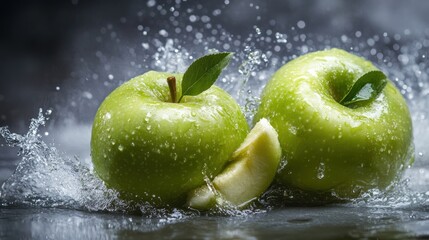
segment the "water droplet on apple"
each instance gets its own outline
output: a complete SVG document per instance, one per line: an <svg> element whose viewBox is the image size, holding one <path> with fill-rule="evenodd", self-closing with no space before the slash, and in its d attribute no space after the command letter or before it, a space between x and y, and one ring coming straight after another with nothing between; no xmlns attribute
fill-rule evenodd
<svg viewBox="0 0 429 240"><path fill-rule="evenodd" d="M118 148L118 150L122 152L124 149L125 148L121 145L119 145Z"/></svg>
<svg viewBox="0 0 429 240"><path fill-rule="evenodd" d="M290 125L289 130L293 135L296 135L297 133L297 128L295 126L291 126Z"/></svg>
<svg viewBox="0 0 429 240"><path fill-rule="evenodd" d="M320 163L320 164L317 170L317 178L319 179L323 179L324 177L325 169L325 165L324 163Z"/></svg>
<svg viewBox="0 0 429 240"><path fill-rule="evenodd" d="M104 119L107 120L111 119L111 115L108 111L104 116Z"/></svg>
<svg viewBox="0 0 429 240"><path fill-rule="evenodd" d="M277 170L278 173L282 172L287 165L288 161L286 159L282 159L282 161L280 161L279 166Z"/></svg>
<svg viewBox="0 0 429 240"><path fill-rule="evenodd" d="M151 112L149 112L146 114L145 121L148 122L149 121L152 115Z"/></svg>

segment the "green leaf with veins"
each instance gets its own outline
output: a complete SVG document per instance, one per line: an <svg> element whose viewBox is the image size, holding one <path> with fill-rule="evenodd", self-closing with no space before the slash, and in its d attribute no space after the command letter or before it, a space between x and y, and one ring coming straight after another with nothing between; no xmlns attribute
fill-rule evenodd
<svg viewBox="0 0 429 240"><path fill-rule="evenodd" d="M194 96L199 94L208 89L212 86L219 76L222 71L228 64L233 54L229 52L223 52L221 53L209 54L198 59L191 64L184 74L182 81L182 94L178 102L180 102L183 97L187 95Z"/></svg>
<svg viewBox="0 0 429 240"><path fill-rule="evenodd" d="M368 102L372 101L381 93L388 81L386 75L382 72L377 70L375 71L371 71L366 73L359 78L353 85L348 92L343 98L340 102L343 106L350 107L358 103Z"/></svg>

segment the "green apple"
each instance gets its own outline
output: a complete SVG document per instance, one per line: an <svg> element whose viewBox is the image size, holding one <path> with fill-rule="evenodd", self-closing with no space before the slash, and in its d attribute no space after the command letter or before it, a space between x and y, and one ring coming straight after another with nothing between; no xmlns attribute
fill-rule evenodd
<svg viewBox="0 0 429 240"><path fill-rule="evenodd" d="M263 91L259 108L255 116L255 121L266 117L277 131L282 149L283 159L276 179L280 183L292 189L299 189L309 193L328 193L341 198L353 198L372 188L385 189L413 162L412 123L406 102L396 87L388 80L384 88L374 99L350 108L339 103L359 77L369 72L379 70L370 62L342 50L333 49L311 53L290 61L275 73Z"/></svg>
<svg viewBox="0 0 429 240"><path fill-rule="evenodd" d="M277 133L266 119L261 119L254 127L240 146L232 155L231 161L227 167L209 183L189 193L187 205L192 208L202 210L206 210L214 207L217 203L222 206L226 206L231 205L238 208L243 207L264 193L271 184L276 174L281 156L281 150Z"/></svg>
<svg viewBox="0 0 429 240"><path fill-rule="evenodd" d="M182 74L174 74L150 71L127 82L112 92L102 103L95 117L93 125L91 143L91 154L95 171L108 187L118 190L122 198L148 201L156 205L177 205L185 203L187 192L203 184L205 178L213 179L224 167L234 151L242 143L248 132L248 126L245 118L239 106L231 96L218 87L212 86L207 90L196 96L185 96L180 103L173 102L166 79L172 76L176 77L178 87L177 92L181 93Z"/></svg>

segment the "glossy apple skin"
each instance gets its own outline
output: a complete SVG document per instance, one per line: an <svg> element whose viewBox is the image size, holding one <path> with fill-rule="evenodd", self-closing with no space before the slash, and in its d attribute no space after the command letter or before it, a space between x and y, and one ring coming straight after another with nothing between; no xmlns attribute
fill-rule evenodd
<svg viewBox="0 0 429 240"><path fill-rule="evenodd" d="M353 198L372 188L385 189L414 161L414 151L412 139L412 124L409 111L404 99L396 87L389 81L383 91L372 103L364 104L354 109L346 107L338 103L352 85L354 80L371 70L378 70L373 64L359 57L338 49L309 53L291 61L278 70L267 84L262 94L261 103L255 118L255 122L262 118L267 118L278 133L283 155L282 167L278 172L277 181L290 188L303 190L310 193L329 193L341 198Z"/></svg>
<svg viewBox="0 0 429 240"><path fill-rule="evenodd" d="M119 191L122 198L147 201L156 205L176 205L184 202L187 192L204 184L204 177L211 179L221 171L231 155L246 137L248 130L248 126L240 107L230 95L218 87L214 86L197 96L185 96L180 103L172 103L166 79L170 76L176 76L178 91L180 93L182 75L150 71L127 82L112 92L102 103L95 117L93 125L91 143L91 154L95 172L110 187Z"/></svg>

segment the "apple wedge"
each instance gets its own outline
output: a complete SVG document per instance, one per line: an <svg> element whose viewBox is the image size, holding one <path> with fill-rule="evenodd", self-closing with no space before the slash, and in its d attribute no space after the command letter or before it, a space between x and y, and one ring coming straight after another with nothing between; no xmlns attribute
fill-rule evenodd
<svg viewBox="0 0 429 240"><path fill-rule="evenodd" d="M190 192L188 196L187 205L191 208L201 210L206 210L211 208L218 204L222 206L228 204L240 208L246 206L248 203L257 198L269 187L275 177L281 156L281 150L277 133L267 120L264 118L257 123L240 146L233 154L230 162L225 169L210 182Z"/></svg>

